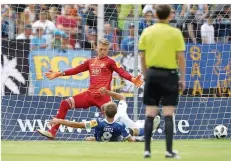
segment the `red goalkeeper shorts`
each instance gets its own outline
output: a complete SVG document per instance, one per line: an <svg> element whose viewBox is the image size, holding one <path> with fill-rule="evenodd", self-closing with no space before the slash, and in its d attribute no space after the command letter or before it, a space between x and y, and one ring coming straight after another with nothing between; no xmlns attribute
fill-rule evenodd
<svg viewBox="0 0 231 161"><path fill-rule="evenodd" d="M70 97L67 99L66 100L72 109L73 108L84 108L84 109L88 108L92 106L95 106L99 108L100 110L101 108L101 106L106 103L110 101L111 101L111 97L106 95L90 95L92 94L88 91L84 91L86 92L83 92L72 97Z"/></svg>

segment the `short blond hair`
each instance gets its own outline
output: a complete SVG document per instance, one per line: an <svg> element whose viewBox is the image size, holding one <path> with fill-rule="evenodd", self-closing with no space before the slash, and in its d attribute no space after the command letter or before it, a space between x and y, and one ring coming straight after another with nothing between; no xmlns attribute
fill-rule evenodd
<svg viewBox="0 0 231 161"><path fill-rule="evenodd" d="M105 38L102 38L99 40L99 44L106 45L104 46L109 46L110 44L109 40Z"/></svg>
<svg viewBox="0 0 231 161"><path fill-rule="evenodd" d="M117 107L116 103L115 103L111 101L107 103L105 103L102 107L104 112L106 116L106 117L110 118L114 118L115 114L116 116L117 111Z"/></svg>

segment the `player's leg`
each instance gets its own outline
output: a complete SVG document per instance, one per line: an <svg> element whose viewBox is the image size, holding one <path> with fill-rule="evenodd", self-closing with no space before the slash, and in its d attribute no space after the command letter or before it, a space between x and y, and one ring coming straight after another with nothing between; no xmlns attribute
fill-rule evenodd
<svg viewBox="0 0 231 161"><path fill-rule="evenodd" d="M162 101L163 109L163 113L165 122L165 126L166 144L166 157L175 158L179 158L179 157L176 152L173 151L172 146L173 142L174 124L174 117L175 107L177 106L178 102L178 76L177 74L169 73L168 79L166 81L164 85L163 83L164 91L164 95Z"/></svg>
<svg viewBox="0 0 231 161"><path fill-rule="evenodd" d="M62 101L60 104L60 106L56 116L56 118L63 119L64 119L68 111L71 107L71 102L73 102L73 98L71 97L67 99ZM40 134L50 139L54 139L56 135L57 131L59 127L59 124L52 126L50 130L49 131L45 131L40 129L37 130Z"/></svg>
<svg viewBox="0 0 231 161"><path fill-rule="evenodd" d="M131 135L134 136L144 136L144 128L139 128L136 123L132 120L131 120L127 114L127 113L124 114L120 116L117 116L117 120L120 122L124 123L125 125L129 130Z"/></svg>
<svg viewBox="0 0 231 161"><path fill-rule="evenodd" d="M117 114L115 116L115 120L119 121L125 124L126 127L130 129L130 134L133 136L144 136L144 127L143 125L140 129L139 126L134 121L130 119L127 113L127 108L128 108L127 104L125 100L121 100L118 104L117 110Z"/></svg>
<svg viewBox="0 0 231 161"><path fill-rule="evenodd" d="M158 107L161 96L161 93L158 93L161 91L160 87L158 83L158 79L157 78L153 78L153 75L155 75L152 70L149 69L146 76L145 80L144 93L143 102L146 106L146 116L144 128L145 138L145 150L144 157L147 158L151 156L151 151L150 146L153 128L153 121L155 117L156 115L157 117L158 112L157 105Z"/></svg>
<svg viewBox="0 0 231 161"><path fill-rule="evenodd" d="M78 108L88 108L90 106L88 101L88 95L87 91L82 93L81 93L72 97L70 97L62 101L60 105L59 109L57 113L56 118L63 119L65 119L67 113L69 109ZM44 136L48 137L50 139L54 139L58 130L60 125L58 124L53 126L52 126L50 130L49 131L39 130L37 131Z"/></svg>
<svg viewBox="0 0 231 161"><path fill-rule="evenodd" d="M74 96L68 98L63 101L62 102L59 110L56 116L56 118L64 119L69 109L80 108L89 108L90 106L90 102L88 100L88 91L84 91L86 92L83 92ZM53 126L51 130L52 134L56 134L58 130L60 125L56 125L54 126ZM64 106L61 105L64 104Z"/></svg>
<svg viewBox="0 0 231 161"><path fill-rule="evenodd" d="M135 122L129 118L127 114L125 114L118 116L118 119L117 120L123 123L124 123L127 128L138 128Z"/></svg>

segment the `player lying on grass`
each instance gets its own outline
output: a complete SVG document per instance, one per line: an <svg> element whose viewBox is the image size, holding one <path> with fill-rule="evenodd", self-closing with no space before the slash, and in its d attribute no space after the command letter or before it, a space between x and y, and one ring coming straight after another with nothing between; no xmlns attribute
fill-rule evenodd
<svg viewBox="0 0 231 161"><path fill-rule="evenodd" d="M114 60L107 56L109 49L110 42L106 39L100 39L97 51L98 55L97 57L86 60L83 64L79 65L74 68L63 71L56 72L51 70L45 74L47 78L51 80L62 76L66 76L75 75L82 72L89 71L90 79L90 84L88 90L86 91L66 99L61 102L56 118L64 119L69 109L80 108L86 109L92 106L97 106L100 110L102 105L110 101L111 101L111 97L106 95L102 95L98 92L101 87L105 87L109 90L111 89L110 84L111 86L112 75L114 71L118 73L121 77L126 79L134 83L138 87L142 86L143 81L141 80L141 76L134 77L132 76L115 62ZM59 124L54 125L56 126L52 126L51 130L47 131L41 130L37 130L40 134L50 139L54 139L59 128Z"/></svg>
<svg viewBox="0 0 231 161"><path fill-rule="evenodd" d="M126 102L126 98L122 95L118 93L111 91L108 90L104 87L103 87L99 89L99 90L102 95L107 95L111 97L116 100L120 100L119 101L117 108L117 114L115 115L115 119L120 122L124 123L129 130L131 135L136 136L143 136L144 134L144 125L140 128L134 121L130 119L127 113L127 110L128 106ZM159 127L160 123L160 116L161 118L160 111L157 116L155 118L153 122L153 133Z"/></svg>
<svg viewBox="0 0 231 161"><path fill-rule="evenodd" d="M103 109L106 117L105 119L97 119L89 121L83 122L74 122L55 118L49 122L52 125L56 125L61 124L69 127L78 128L84 128L88 129L93 128L95 129L94 137L96 141L122 141L127 140L130 142L142 141L141 140L131 136L129 133L129 131L124 124L115 120L115 116L117 112L117 105L113 102L110 101L102 106Z"/></svg>

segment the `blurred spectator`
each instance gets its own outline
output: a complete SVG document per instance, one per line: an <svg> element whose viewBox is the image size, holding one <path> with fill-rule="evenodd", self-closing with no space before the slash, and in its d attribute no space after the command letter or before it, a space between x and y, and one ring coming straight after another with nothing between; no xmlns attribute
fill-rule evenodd
<svg viewBox="0 0 231 161"><path fill-rule="evenodd" d="M213 24L213 20L211 16L210 18L209 14L206 18L205 16L205 20L202 26L201 27L201 35L202 43L205 44L214 44L215 42L215 36L214 38L215 32Z"/></svg>
<svg viewBox="0 0 231 161"><path fill-rule="evenodd" d="M110 43L110 49L114 51L119 51L119 46L118 37L116 32L116 28L112 29L111 24L107 23L105 23L104 26L104 38L108 39Z"/></svg>
<svg viewBox="0 0 231 161"><path fill-rule="evenodd" d="M80 45L81 43L81 48L85 49L90 50L96 49L97 45L97 34L95 29L94 28L90 28L89 27L88 32L86 35L86 39L87 40L81 41Z"/></svg>
<svg viewBox="0 0 231 161"><path fill-rule="evenodd" d="M63 52L67 52L64 50L68 48L72 48L68 43L68 38L67 34L63 31L59 30L55 30L53 34L54 36L52 42L52 48L58 49L59 50Z"/></svg>
<svg viewBox="0 0 231 161"><path fill-rule="evenodd" d="M46 10L47 12L49 10L49 6L51 5L48 4L39 4L38 7L38 11Z"/></svg>
<svg viewBox="0 0 231 161"><path fill-rule="evenodd" d="M178 27L179 25L181 24L177 24L176 16L176 12L173 7L171 10L171 17L169 23L170 25L174 27ZM178 26L177 26L177 25L178 25Z"/></svg>
<svg viewBox="0 0 231 161"><path fill-rule="evenodd" d="M84 17L86 18L85 22L86 20L85 29L85 33L88 34L88 29L90 28L94 28L97 32L97 5L92 4L86 5L85 6L84 12L85 16Z"/></svg>
<svg viewBox="0 0 231 161"><path fill-rule="evenodd" d="M123 30L124 32L123 31L123 36L128 36L129 32L128 31L130 23L134 21L134 6L136 5L126 4L120 4L122 5L118 5L118 25L119 29ZM139 9L140 10L138 12L140 17L142 14L142 7L140 4L138 7Z"/></svg>
<svg viewBox="0 0 231 161"><path fill-rule="evenodd" d="M16 34L21 33L23 32L24 28L24 23L23 25L22 20L21 18L23 14L24 16L24 11L27 6L26 4L12 4L10 5L13 10L14 10L17 15L15 16L17 17L15 21L16 23L16 29L15 27L16 32L15 32ZM24 22L24 17L23 20Z"/></svg>
<svg viewBox="0 0 231 161"><path fill-rule="evenodd" d="M1 23L1 27L2 35L1 33L2 38L8 38L9 32L9 23L6 21L2 21Z"/></svg>
<svg viewBox="0 0 231 161"><path fill-rule="evenodd" d="M222 11L224 6L226 5L224 4L210 4L208 5L209 11L209 13L213 15L211 16L217 17L218 14Z"/></svg>
<svg viewBox="0 0 231 161"><path fill-rule="evenodd" d="M86 24L89 28L93 28L97 29L97 5L91 4L87 5L85 5L85 11L84 11L87 16L86 19Z"/></svg>
<svg viewBox="0 0 231 161"><path fill-rule="evenodd" d="M124 38L123 40L122 38L121 45L121 51L124 52L134 52L134 26L135 28L134 23L131 23L129 27L129 36Z"/></svg>
<svg viewBox="0 0 231 161"><path fill-rule="evenodd" d="M49 18L48 19L55 24L56 24L57 16L59 15L59 11L58 11L57 7L51 7L49 10Z"/></svg>
<svg viewBox="0 0 231 161"><path fill-rule="evenodd" d="M153 18L155 18L155 4L148 4L146 5L145 5L142 11L143 15L144 15L149 11L151 11L153 14Z"/></svg>
<svg viewBox="0 0 231 161"><path fill-rule="evenodd" d="M82 19L78 12L78 7L79 9L78 5L71 5L71 12L70 10L71 14L71 17L76 19L78 21L77 26L77 32L75 36L76 41L75 48L77 48L77 49L81 47L79 42L80 42L82 35L82 31L83 27L81 23L81 19Z"/></svg>
<svg viewBox="0 0 231 161"><path fill-rule="evenodd" d="M85 11L85 4L78 4L78 12L81 16Z"/></svg>
<svg viewBox="0 0 231 161"><path fill-rule="evenodd" d="M172 7L172 12L174 12L174 15L172 21L173 19L172 23L174 21L175 24L176 22L176 26L180 28L181 28L181 26L184 22L186 18L187 14L186 9L187 9L187 5L183 4L173 4Z"/></svg>
<svg viewBox="0 0 231 161"><path fill-rule="evenodd" d="M35 29L39 26L41 26L43 28L44 32L44 34L52 34L53 32L56 28L54 23L49 20L48 19L48 12L44 10L42 10L39 15L39 20L38 20L32 24L33 29ZM34 31L35 33L35 30Z"/></svg>
<svg viewBox="0 0 231 161"><path fill-rule="evenodd" d="M36 4L29 4L28 7L25 8L24 13L25 24L31 24L36 20L35 5Z"/></svg>
<svg viewBox="0 0 231 161"><path fill-rule="evenodd" d="M48 44L48 48L51 48L51 44L53 33L53 32L56 28L55 24L49 20L48 19L48 11L46 10L41 10L41 12L39 14L39 20L38 20L32 24L33 32L35 35L35 31L38 26L43 28L44 34L45 34L44 36L46 39L46 43Z"/></svg>
<svg viewBox="0 0 231 161"><path fill-rule="evenodd" d="M24 12L24 11L27 6L26 4L10 4L11 8L17 13L20 13Z"/></svg>
<svg viewBox="0 0 231 161"><path fill-rule="evenodd" d="M209 13L209 8L207 4L189 4L188 3L187 8L189 11L190 13L191 11L191 6L196 5L197 5L197 12L195 13L197 21L200 21L204 19Z"/></svg>
<svg viewBox="0 0 231 161"><path fill-rule="evenodd" d="M185 24L186 22L187 28L187 32L188 36L187 37L189 38L188 42L192 42L195 43L200 42L201 38L200 40L200 29L199 24L197 20L196 16L198 9L199 6L197 4L195 5L190 5L190 13L187 18Z"/></svg>
<svg viewBox="0 0 231 161"><path fill-rule="evenodd" d="M15 37L15 26L16 24L15 20L17 19L17 15L15 11L9 6L11 5L1 5L1 15L2 31L2 36L7 38L10 39L14 39Z"/></svg>
<svg viewBox="0 0 231 161"><path fill-rule="evenodd" d="M46 39L43 34L44 34L44 31L42 26L38 26L36 29L36 33L35 35L31 40L31 50L42 49L47 47L46 40Z"/></svg>
<svg viewBox="0 0 231 161"><path fill-rule="evenodd" d="M217 9L216 11L217 5L218 4L209 4L208 7L209 12L210 16L215 16L217 10L218 11ZM220 10L221 12L221 9Z"/></svg>
<svg viewBox="0 0 231 161"><path fill-rule="evenodd" d="M117 5L115 4L105 4L104 7L104 17L106 22L109 22L112 27L113 28L117 27L118 17L117 9Z"/></svg>
<svg viewBox="0 0 231 161"><path fill-rule="evenodd" d="M79 22L78 19L74 18L71 14L73 14L72 11L73 11L71 5L65 5L64 12L65 10L64 15L61 15L57 16L57 28L62 31L63 31L68 35L70 42L69 44L74 48L76 43L76 41L77 27Z"/></svg>
<svg viewBox="0 0 231 161"><path fill-rule="evenodd" d="M139 35L141 35L142 31L146 28L154 24L153 16L154 12L152 9L146 9L145 12L143 11L144 16L139 23L139 33L138 31Z"/></svg>
<svg viewBox="0 0 231 161"><path fill-rule="evenodd" d="M80 19L81 18L78 13L78 5L70 5L70 16L74 17L72 18Z"/></svg>
<svg viewBox="0 0 231 161"><path fill-rule="evenodd" d="M229 39L229 38L231 35L231 7L230 5L226 5L224 6L222 11L219 11L221 12L217 14L216 27L217 34L216 34L218 37L219 42L223 43L227 43Z"/></svg>
<svg viewBox="0 0 231 161"><path fill-rule="evenodd" d="M20 34L15 38L17 39L24 39L22 40L28 39L32 39L33 38L32 33L32 26L28 24L29 25L25 25L24 28L24 32Z"/></svg>

